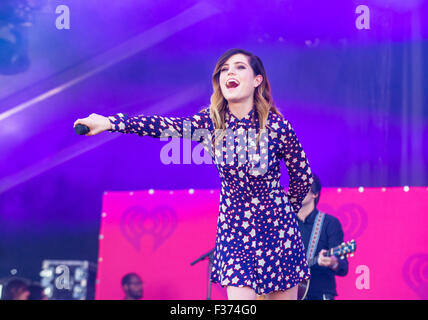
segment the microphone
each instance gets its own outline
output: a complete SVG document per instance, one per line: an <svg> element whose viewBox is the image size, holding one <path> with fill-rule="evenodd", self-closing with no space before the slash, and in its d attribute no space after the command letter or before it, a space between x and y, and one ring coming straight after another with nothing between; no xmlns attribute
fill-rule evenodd
<svg viewBox="0 0 428 320"><path fill-rule="evenodd" d="M83 135L87 134L90 130L88 126L79 124L77 124L74 128L76 133L79 135Z"/></svg>

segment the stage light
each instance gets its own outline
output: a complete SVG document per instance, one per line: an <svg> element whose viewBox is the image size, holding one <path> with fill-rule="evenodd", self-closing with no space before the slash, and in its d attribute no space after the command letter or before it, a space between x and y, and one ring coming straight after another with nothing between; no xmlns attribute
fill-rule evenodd
<svg viewBox="0 0 428 320"><path fill-rule="evenodd" d="M64 260L44 260L42 263L42 269L40 273L41 278L40 282L48 299L53 300L89 300L94 299L95 283L96 269L96 265L88 261Z"/></svg>
<svg viewBox="0 0 428 320"><path fill-rule="evenodd" d="M34 6L27 0L3 0L0 6L0 28L3 32L0 36L0 74L10 75L20 73L28 70L30 63L29 55L27 51L28 45L28 28L32 26Z"/></svg>
<svg viewBox="0 0 428 320"><path fill-rule="evenodd" d="M77 285L73 287L73 299L76 300L85 300L86 294L86 288L83 287L79 285Z"/></svg>
<svg viewBox="0 0 428 320"><path fill-rule="evenodd" d="M40 276L44 279L47 279L52 280L54 277L54 268L48 268L46 269L45 269L40 272Z"/></svg>
<svg viewBox="0 0 428 320"><path fill-rule="evenodd" d="M49 283L47 286L43 286L43 283L41 283L42 287L44 288L43 292L46 297L50 300L52 298L53 294L53 285L49 285Z"/></svg>
<svg viewBox="0 0 428 320"><path fill-rule="evenodd" d="M81 282L86 279L87 279L88 275L86 271L86 270L81 267L77 267L75 271L74 276L75 281L80 282Z"/></svg>

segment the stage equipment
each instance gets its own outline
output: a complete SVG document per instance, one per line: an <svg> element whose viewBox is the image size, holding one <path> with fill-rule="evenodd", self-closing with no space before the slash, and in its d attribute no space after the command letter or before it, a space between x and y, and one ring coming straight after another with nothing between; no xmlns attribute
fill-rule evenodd
<svg viewBox="0 0 428 320"><path fill-rule="evenodd" d="M41 285L44 289L45 294L49 300L94 300L96 271L97 269L96 264L88 261L70 260L44 260L42 263L42 269L40 273L41 279Z"/></svg>

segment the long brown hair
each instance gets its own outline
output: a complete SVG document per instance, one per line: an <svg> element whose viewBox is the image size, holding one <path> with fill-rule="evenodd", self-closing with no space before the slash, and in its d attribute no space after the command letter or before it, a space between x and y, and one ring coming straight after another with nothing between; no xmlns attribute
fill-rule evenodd
<svg viewBox="0 0 428 320"><path fill-rule="evenodd" d="M225 117L227 109L227 101L224 97L221 91L219 80L221 68L226 61L232 56L236 54L243 54L249 57L250 65L255 75L262 75L263 79L261 84L255 88L254 95L254 101L259 121L259 128L260 130L257 139L259 142L261 131L267 127L266 123L271 109L273 113L280 115L282 118L282 115L276 107L271 94L271 87L262 62L259 57L243 49L230 49L221 56L217 62L212 77L213 93L210 99L210 116L214 123L215 129L221 129L222 134L215 140L220 142L225 134Z"/></svg>

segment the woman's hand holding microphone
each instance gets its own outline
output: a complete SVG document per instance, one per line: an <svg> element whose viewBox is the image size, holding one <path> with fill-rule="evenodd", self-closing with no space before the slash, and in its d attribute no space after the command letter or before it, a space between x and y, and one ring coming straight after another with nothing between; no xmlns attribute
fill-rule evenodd
<svg viewBox="0 0 428 320"><path fill-rule="evenodd" d="M108 130L112 129L112 126L108 118L94 113L86 118L81 119L77 119L74 123L75 132L81 135L92 136Z"/></svg>

